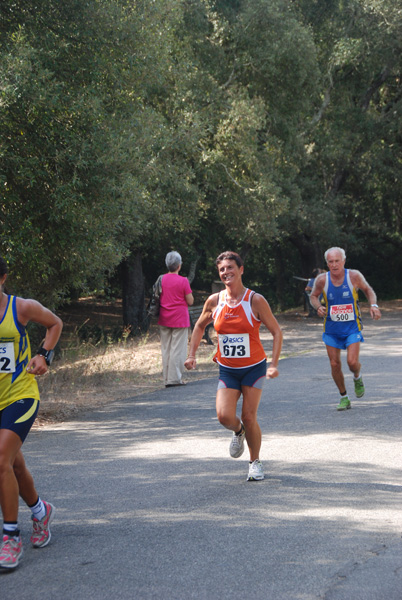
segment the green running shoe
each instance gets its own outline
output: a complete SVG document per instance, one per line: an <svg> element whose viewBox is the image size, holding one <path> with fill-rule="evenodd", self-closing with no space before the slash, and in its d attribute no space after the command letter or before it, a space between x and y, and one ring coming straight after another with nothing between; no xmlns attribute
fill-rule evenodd
<svg viewBox="0 0 402 600"><path fill-rule="evenodd" d="M358 379L354 379L354 387L355 395L358 399L359 398L363 397L365 392L365 388L362 379L361 375Z"/></svg>
<svg viewBox="0 0 402 600"><path fill-rule="evenodd" d="M340 411L346 410L351 408L351 403L347 395L346 397L342 397L340 402L338 406L337 405L337 410Z"/></svg>

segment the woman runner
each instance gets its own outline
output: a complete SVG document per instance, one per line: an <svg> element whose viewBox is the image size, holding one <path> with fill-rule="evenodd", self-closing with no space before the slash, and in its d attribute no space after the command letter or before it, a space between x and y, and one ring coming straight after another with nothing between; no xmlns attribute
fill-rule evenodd
<svg viewBox="0 0 402 600"><path fill-rule="evenodd" d="M262 392L264 378L270 379L279 376L277 367L282 345L282 332L267 302L263 296L244 287L242 280L244 268L242 259L236 252L226 251L218 256L216 260L219 275L226 288L222 292L211 295L204 304L203 311L194 328L190 342L189 353L185 365L188 370L196 368L196 352L204 333L205 328L212 320L218 335L219 344L214 359L219 365L219 380L216 398L216 409L219 422L234 433L230 444L230 455L234 458L240 457L244 451L244 439L247 440L250 456L249 470L247 480L252 481L265 479L259 455L261 446L261 430L257 421L257 412ZM266 356L259 337L259 329L262 322L273 336L272 360L267 370ZM236 415L237 403L241 395L243 395L241 419Z"/></svg>

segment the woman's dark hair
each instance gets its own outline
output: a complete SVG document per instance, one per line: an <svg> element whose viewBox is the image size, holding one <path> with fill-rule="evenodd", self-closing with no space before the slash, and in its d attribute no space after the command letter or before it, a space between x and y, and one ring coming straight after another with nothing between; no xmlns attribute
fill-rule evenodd
<svg viewBox="0 0 402 600"><path fill-rule="evenodd" d="M8 273L8 266L4 258L0 256L0 277Z"/></svg>
<svg viewBox="0 0 402 600"><path fill-rule="evenodd" d="M238 267L240 267L244 266L244 264L242 259L238 253L231 251L225 251L218 256L215 262L216 266L218 267L220 263L224 260L231 260L235 261Z"/></svg>

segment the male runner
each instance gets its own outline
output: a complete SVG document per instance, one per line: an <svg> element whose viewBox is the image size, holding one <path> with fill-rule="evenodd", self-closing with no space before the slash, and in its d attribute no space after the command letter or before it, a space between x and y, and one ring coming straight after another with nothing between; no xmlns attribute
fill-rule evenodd
<svg viewBox="0 0 402 600"><path fill-rule="evenodd" d="M364 341L362 333L362 323L358 300L358 289L362 290L370 304L370 313L373 320L381 319L381 313L378 307L376 294L361 273L357 270L345 269L346 254L342 248L332 247L326 251L324 256L330 271L320 275L316 278L310 298L311 305L317 310L318 316L324 317L324 329L323 336L331 366L332 377L339 390L341 397L337 410L341 411L351 408L351 403L346 391L345 382L341 362L341 349L347 349L347 364L354 377L354 386L356 398L360 398L366 393L360 372L361 366L359 359L360 343ZM321 304L319 298L322 293L326 305Z"/></svg>

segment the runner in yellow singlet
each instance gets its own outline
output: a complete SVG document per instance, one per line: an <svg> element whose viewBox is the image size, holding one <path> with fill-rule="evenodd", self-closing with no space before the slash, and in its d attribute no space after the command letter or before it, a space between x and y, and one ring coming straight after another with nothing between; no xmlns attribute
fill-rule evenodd
<svg viewBox="0 0 402 600"><path fill-rule="evenodd" d="M23 551L18 522L19 495L31 509L33 525L31 540L32 545L37 548L47 545L50 540L50 524L54 515L54 507L40 498L36 490L32 476L26 466L21 447L36 417L39 406L39 393L35 376L46 373L53 357L53 350L59 339L62 328L62 322L56 315L36 301L7 295L4 290L8 270L6 261L0 256L0 501L3 518L3 535L0 550L0 569L13 570L19 563ZM26 329L29 320L46 326L45 340L35 355L31 357L30 344Z"/></svg>
<svg viewBox="0 0 402 600"><path fill-rule="evenodd" d="M221 281L225 284L225 290L208 298L203 307L203 311L194 328L185 367L190 370L196 368L196 352L204 333L205 328L212 320L218 335L218 349L213 359L219 364L219 380L216 398L216 409L219 422L233 433L229 450L232 457L238 459L243 453L246 438L250 455L248 481L263 480L264 474L259 455L261 446L261 430L257 421L257 412L262 393L262 386L265 378L270 379L277 377L279 373L277 368L282 345L282 332L267 302L263 296L243 287L242 276L244 270L243 261L237 253L228 251L217 256L216 263ZM266 356L259 337L259 329L262 322L273 336L272 362L267 369ZM236 415L237 403L241 395L243 396L241 419Z"/></svg>

